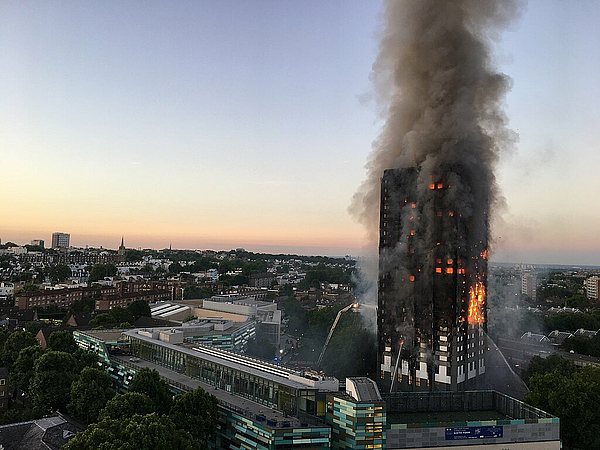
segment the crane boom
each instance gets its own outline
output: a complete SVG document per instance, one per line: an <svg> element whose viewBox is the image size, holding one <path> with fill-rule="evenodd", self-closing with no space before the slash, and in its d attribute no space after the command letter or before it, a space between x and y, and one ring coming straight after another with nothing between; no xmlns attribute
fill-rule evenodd
<svg viewBox="0 0 600 450"><path fill-rule="evenodd" d="M339 311L336 316L328 335L320 355L317 362L317 367L319 367L321 363L332 335L342 314L347 311L353 307L359 306L356 303L352 303Z"/></svg>

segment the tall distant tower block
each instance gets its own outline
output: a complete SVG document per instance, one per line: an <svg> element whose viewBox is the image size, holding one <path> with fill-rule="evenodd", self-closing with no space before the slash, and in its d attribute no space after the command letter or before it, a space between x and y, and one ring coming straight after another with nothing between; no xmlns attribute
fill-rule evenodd
<svg viewBox="0 0 600 450"><path fill-rule="evenodd" d="M52 248L56 249L57 248L69 248L70 244L70 234L67 233L55 232L52 235Z"/></svg>
<svg viewBox="0 0 600 450"><path fill-rule="evenodd" d="M455 391L482 387L485 370L485 360L487 241L487 205L481 205L481 212L471 213L467 220L459 209L464 208L443 176L422 178L416 168L385 170L381 183L378 312L378 384L382 392L405 391Z"/></svg>

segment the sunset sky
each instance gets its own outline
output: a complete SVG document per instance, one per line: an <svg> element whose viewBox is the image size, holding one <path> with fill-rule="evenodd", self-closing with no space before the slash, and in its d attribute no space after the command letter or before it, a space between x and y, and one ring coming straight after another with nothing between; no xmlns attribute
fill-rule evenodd
<svg viewBox="0 0 600 450"><path fill-rule="evenodd" d="M255 251L339 255L361 253L366 241L364 230L346 212L352 195L365 176L364 164L382 124L372 97L369 75L376 55L381 6L377 1L132 1L76 2L7 0L0 3L0 157L2 162L0 239L23 244L40 237L49 244L52 231L70 232L72 245L117 247L123 234L127 247L222 249L241 247ZM497 46L498 67L513 78L514 87L507 98L506 112L520 139L514 153L505 155L497 175L508 205L494 221L495 261L542 263L600 264L600 151L600 52L596 49L600 38L600 1L531 0L523 15Z"/></svg>

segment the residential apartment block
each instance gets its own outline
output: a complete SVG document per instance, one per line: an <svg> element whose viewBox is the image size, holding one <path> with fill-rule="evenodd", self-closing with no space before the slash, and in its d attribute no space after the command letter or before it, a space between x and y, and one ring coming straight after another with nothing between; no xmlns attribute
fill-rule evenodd
<svg viewBox="0 0 600 450"><path fill-rule="evenodd" d="M523 273L521 278L522 284L521 290L522 294L527 296L533 300L536 300L537 296L537 274L533 272L526 272L528 273Z"/></svg>
<svg viewBox="0 0 600 450"><path fill-rule="evenodd" d="M58 232L54 232L52 235L52 248L56 249L59 248L69 248L70 246L70 234Z"/></svg>
<svg viewBox="0 0 600 450"><path fill-rule="evenodd" d="M586 294L588 299L596 301L600 299L600 277L596 276L593 276L585 280L585 286Z"/></svg>
<svg viewBox="0 0 600 450"><path fill-rule="evenodd" d="M107 295L102 297L103 298L96 299L95 305L95 309L101 311L106 311L118 307L122 307L124 308L130 305L133 301L142 300L151 303L168 300L170 296L169 292L162 290L145 290L145 291L126 293L118 295L118 294Z"/></svg>

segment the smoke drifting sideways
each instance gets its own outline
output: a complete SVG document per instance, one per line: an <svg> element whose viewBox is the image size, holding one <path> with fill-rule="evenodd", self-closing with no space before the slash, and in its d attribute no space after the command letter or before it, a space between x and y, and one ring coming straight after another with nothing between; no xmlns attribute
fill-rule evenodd
<svg viewBox="0 0 600 450"><path fill-rule="evenodd" d="M513 147L518 136L508 128L508 120L502 108L504 99L511 86L510 78L496 69L492 49L501 34L520 14L525 3L515 0L386 0L384 4L384 24L380 37L379 52L371 74L384 122L380 135L373 143L366 167L368 175L353 197L349 211L367 229L373 256L377 245L381 177L385 169L416 167L418 171L417 204L426 205L432 200L427 187L434 180L444 179L452 184L444 200L446 209L461 214L470 224L465 244L472 248L488 241L489 213L502 203L494 172L501 154ZM376 295L370 295L361 302L370 304L377 303ZM365 278L378 271L370 269ZM377 263L377 257L369 257L370 261Z"/></svg>

